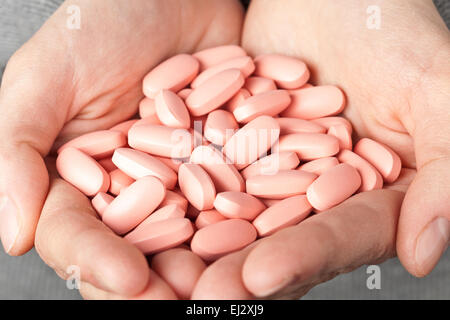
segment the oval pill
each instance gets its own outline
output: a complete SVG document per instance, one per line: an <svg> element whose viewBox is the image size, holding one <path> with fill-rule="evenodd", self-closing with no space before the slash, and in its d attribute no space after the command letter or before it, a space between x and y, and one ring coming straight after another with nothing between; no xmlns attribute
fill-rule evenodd
<svg viewBox="0 0 450 320"><path fill-rule="evenodd" d="M239 127L239 126L234 117L233 114L225 110L218 109L208 114L205 125L204 130L204 135L206 139L215 144L223 146Z"/></svg>
<svg viewBox="0 0 450 320"><path fill-rule="evenodd" d="M307 189L307 198L312 207L321 211L326 210L341 203L352 195L361 186L361 178L357 170L349 164L343 163L331 168L318 177Z"/></svg>
<svg viewBox="0 0 450 320"><path fill-rule="evenodd" d="M189 96L192 91L192 89L190 88L186 88L181 90L177 93L178 95L178 96L184 100Z"/></svg>
<svg viewBox="0 0 450 320"><path fill-rule="evenodd" d="M195 221L195 226L196 224L197 229L200 229L207 226L221 221L226 220L227 219L216 210L212 209L210 210L201 211L198 215Z"/></svg>
<svg viewBox="0 0 450 320"><path fill-rule="evenodd" d="M255 240L257 236L257 232L251 223L245 220L239 219L228 219L230 220L221 221L205 227L196 232L191 242L191 250L202 258L207 261L213 261L229 253L242 249Z"/></svg>
<svg viewBox="0 0 450 320"><path fill-rule="evenodd" d="M339 153L339 140L335 137L330 135L318 133L294 133L286 135L280 137L278 146L280 152L285 151L292 151L296 152L300 160L313 160L318 158L329 157Z"/></svg>
<svg viewBox="0 0 450 320"><path fill-rule="evenodd" d="M239 46L235 45L225 45L206 49L197 52L192 55L199 61L200 65L200 70L204 70L225 61L238 57L246 56L247 54L244 49Z"/></svg>
<svg viewBox="0 0 450 320"><path fill-rule="evenodd" d="M228 100L234 96L244 83L244 78L241 72L237 69L228 69L213 76L192 91L186 100L186 104L191 114L195 116L198 116L206 114L220 107Z"/></svg>
<svg viewBox="0 0 450 320"><path fill-rule="evenodd" d="M137 119L133 119L131 120L125 121L118 124L109 129L110 130L118 131L122 132L126 137L128 134L129 129L138 121Z"/></svg>
<svg viewBox="0 0 450 320"><path fill-rule="evenodd" d="M91 201L93 207L96 211L100 217L102 216L104 211L109 204L114 200L114 197L108 194L103 192L99 192Z"/></svg>
<svg viewBox="0 0 450 320"><path fill-rule="evenodd" d="M178 159L173 159L164 157L156 156L152 156L155 158L159 160L165 164L167 166L176 172L178 172L179 166L183 163L182 161Z"/></svg>
<svg viewBox="0 0 450 320"><path fill-rule="evenodd" d="M250 97L251 97L251 95L247 89L242 88L229 100L226 102L224 106L226 110L230 111L228 112L233 112L237 107L239 105L246 99Z"/></svg>
<svg viewBox="0 0 450 320"><path fill-rule="evenodd" d="M395 181L398 177L400 173L401 169L401 159L392 149L385 145L368 138L363 138L355 145L354 152L366 160L376 168L381 174L386 182L391 183Z"/></svg>
<svg viewBox="0 0 450 320"><path fill-rule="evenodd" d="M144 220L149 215L156 209L165 197L166 190L162 182L157 177L147 176L136 180L133 184L122 190L120 194L113 200L103 213L102 219L105 224L118 234L124 234L131 230Z"/></svg>
<svg viewBox="0 0 450 320"><path fill-rule="evenodd" d="M244 87L246 89L252 94L250 95L257 95L257 94L269 91L276 90L277 88L274 81L271 79L266 78L262 77L252 76L253 77L248 77L245 82Z"/></svg>
<svg viewBox="0 0 450 320"><path fill-rule="evenodd" d="M335 137L339 140L339 145L341 150L344 149L352 150L352 139L351 135L347 129L344 125L337 125L335 126L331 126L326 133Z"/></svg>
<svg viewBox="0 0 450 320"><path fill-rule="evenodd" d="M306 64L300 60L295 58L277 54L265 54L255 58L255 75L260 76L274 80L280 88L289 89L293 89L301 87L308 81L310 74Z"/></svg>
<svg viewBox="0 0 450 320"><path fill-rule="evenodd" d="M181 190L190 203L199 210L203 210L212 209L214 201L216 195L216 191L213 182L204 169L200 165L191 163L185 163L180 166L178 174L178 181Z"/></svg>
<svg viewBox="0 0 450 320"><path fill-rule="evenodd" d="M185 217L185 211L179 206L175 204L171 204L163 206L162 206L158 209L152 213L143 221L137 226L135 230L144 226L149 223L152 223L168 219L183 218Z"/></svg>
<svg viewBox="0 0 450 320"><path fill-rule="evenodd" d="M152 117L156 117L156 108L155 101L156 100L145 97L140 101L139 106L139 114L140 118Z"/></svg>
<svg viewBox="0 0 450 320"><path fill-rule="evenodd" d="M292 133L326 133L327 129L320 125L310 121L296 118L279 117L275 119L280 124L280 135L284 135Z"/></svg>
<svg viewBox="0 0 450 320"><path fill-rule="evenodd" d="M160 205L160 207L168 206L169 205L174 204L178 206L185 212L186 212L188 206L188 202L186 198L178 193L173 191L167 190L166 195L164 199Z"/></svg>
<svg viewBox="0 0 450 320"><path fill-rule="evenodd" d="M306 193L306 191L317 177L317 175L306 171L294 170L284 170L272 175L258 175L250 177L246 181L246 191L250 194L261 198L276 199L284 199L293 196Z"/></svg>
<svg viewBox="0 0 450 320"><path fill-rule="evenodd" d="M135 180L127 175L122 171L119 169L115 169L109 173L110 175L110 183L109 192L114 195L118 195L122 189L126 188L127 187L132 184Z"/></svg>
<svg viewBox="0 0 450 320"><path fill-rule="evenodd" d="M252 176L259 175L268 175L276 173L282 170L288 170L296 168L300 162L296 153L287 151L289 152L279 152L273 153L267 156L256 161L241 171L241 175L246 179Z"/></svg>
<svg viewBox="0 0 450 320"><path fill-rule="evenodd" d="M330 116L332 117L326 117L309 120L312 122L320 125L326 128L327 131L331 126L341 125L344 125L348 131L351 136L352 132L352 126L350 122L346 119L342 117L336 117Z"/></svg>
<svg viewBox="0 0 450 320"><path fill-rule="evenodd" d="M187 109L182 99L175 93L169 90L162 90L155 96L155 104L156 112L157 116L161 123L169 127L178 128L184 128L186 129L190 127L190 117Z"/></svg>
<svg viewBox="0 0 450 320"><path fill-rule="evenodd" d="M324 172L333 167L339 164L338 158L334 157L324 157L326 158L321 158L307 162L299 167L299 170L302 170L314 173L318 175L320 175Z"/></svg>
<svg viewBox="0 0 450 320"><path fill-rule="evenodd" d="M258 235L262 237L270 235L281 229L297 224L306 218L312 212L312 207L305 195L300 195L284 199L263 211L252 223L258 232Z"/></svg>
<svg viewBox="0 0 450 320"><path fill-rule="evenodd" d="M118 169L117 168L112 161L112 158L108 157L100 160L98 162L108 173L116 169Z"/></svg>
<svg viewBox="0 0 450 320"><path fill-rule="evenodd" d="M90 156L79 150L71 147L67 147L60 152L56 160L56 167L58 172L62 178L77 188L87 196L93 196L100 192L107 192L110 184L110 176L101 165Z"/></svg>
<svg viewBox="0 0 450 320"><path fill-rule="evenodd" d="M239 192L230 191L218 193L214 201L214 208L221 214L225 217L230 219L234 218L238 219L242 219L251 221L255 219L266 207L260 200L253 196L243 192Z"/></svg>
<svg viewBox="0 0 450 320"><path fill-rule="evenodd" d="M190 55L186 54L179 54L168 59L161 63L150 71L145 77L143 81L143 90L145 95L150 98L155 98L157 94L160 90L165 89L176 92L187 86L195 77L198 73L199 69L199 63L197 59Z"/></svg>

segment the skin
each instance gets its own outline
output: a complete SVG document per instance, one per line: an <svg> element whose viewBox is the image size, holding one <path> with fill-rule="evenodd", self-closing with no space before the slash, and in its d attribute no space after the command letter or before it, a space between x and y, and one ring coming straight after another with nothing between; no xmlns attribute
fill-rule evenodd
<svg viewBox="0 0 450 320"><path fill-rule="evenodd" d="M301 223L259 241L250 247L222 258L209 266L201 276L193 293L192 298L298 298L317 284L362 265L379 263L397 254L407 270L417 276L424 276L434 268L447 244L434 247L428 259L417 259L417 242L428 224L439 217L450 220L450 179L448 91L450 84L450 35L431 1L379 1L381 12L381 30L371 30L366 27L368 1L348 0L344 5L335 1L288 0L284 1L253 0L247 14L242 34L242 44L251 55L274 52L300 57L311 67L313 84L338 84L349 99L345 114L354 124L356 137L369 137L386 144L398 152L405 168L399 180L385 189L359 194L332 209L313 216ZM56 146L81 133L109 127L134 114L142 97L140 84L144 74L160 61L178 52L189 52L211 46L239 41L242 10L235 1L193 1L188 3L180 1L142 1L140 9L120 8L120 1L113 1L109 8L95 8L92 2L81 4L87 33L64 29L66 16L64 5L12 59L5 73L0 94L0 129L4 136L13 137L0 142L0 192L7 192L20 206L20 232L13 245L5 249L12 255L22 254L32 247L36 225L36 248L45 261L63 277L68 265L81 265L83 283L81 292L85 298L174 298L174 292L149 268L144 258L137 250L109 231L95 216L88 200L68 184L52 175L50 182L43 158ZM102 10L102 29L115 35L112 40L98 31L98 10ZM125 23L117 24L117 10ZM170 13L184 13L176 20ZM98 51L99 47L110 54L105 55ZM114 253L108 250L114 244ZM165 29L158 28L164 22Z"/></svg>

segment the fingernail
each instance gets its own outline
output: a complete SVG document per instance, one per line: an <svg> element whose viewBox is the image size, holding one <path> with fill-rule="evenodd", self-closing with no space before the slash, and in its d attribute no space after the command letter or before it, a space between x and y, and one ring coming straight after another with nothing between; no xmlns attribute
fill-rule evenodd
<svg viewBox="0 0 450 320"><path fill-rule="evenodd" d="M4 196L0 198L0 234L4 249L8 254L13 246L19 232L19 227L18 212L17 208L14 203L10 198Z"/></svg>
<svg viewBox="0 0 450 320"><path fill-rule="evenodd" d="M443 217L439 217L428 224L424 231L419 235L416 246L416 252L415 257L417 265L423 270L425 274L429 273L434 267L436 265L440 258L447 248L450 237L450 221Z"/></svg>
<svg viewBox="0 0 450 320"><path fill-rule="evenodd" d="M293 279L291 278L286 278L277 284L273 285L268 288L264 289L260 289L257 294L258 297L267 297L275 294L287 287L293 282Z"/></svg>

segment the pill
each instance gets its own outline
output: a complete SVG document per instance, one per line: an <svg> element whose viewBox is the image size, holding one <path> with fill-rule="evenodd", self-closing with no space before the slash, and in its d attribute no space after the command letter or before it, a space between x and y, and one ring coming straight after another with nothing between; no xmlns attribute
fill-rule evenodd
<svg viewBox="0 0 450 320"><path fill-rule="evenodd" d="M191 84L191 88L195 89L207 80L213 76L225 70L232 69L236 69L240 70L242 74L245 78L249 76L254 71L255 67L254 63L252 58L247 56L241 56L243 57L238 57L228 60L209 68L205 70L201 73L193 80Z"/></svg>
<svg viewBox="0 0 450 320"><path fill-rule="evenodd" d="M272 79L261 77L251 76L253 77L248 77L245 82L244 87L246 89L252 94L250 95L257 95L257 94L269 91L275 90L277 89L275 83Z"/></svg>
<svg viewBox="0 0 450 320"><path fill-rule="evenodd" d="M77 188L87 196L93 196L100 192L107 192L110 184L110 179L109 175L101 165L91 157L80 150L70 147L65 147L59 154L56 160L56 167L59 174L62 178Z"/></svg>
<svg viewBox="0 0 450 320"><path fill-rule="evenodd" d="M216 109L223 105L228 100L234 96L244 83L244 78L241 72L237 69L228 69L213 76L192 91L186 100L186 104L191 114L195 116L203 115Z"/></svg>
<svg viewBox="0 0 450 320"><path fill-rule="evenodd" d="M299 170L302 170L314 173L318 175L320 175L324 172L333 167L339 164L338 158L334 157L324 157L326 158L321 158L307 162L299 167Z"/></svg>
<svg viewBox="0 0 450 320"><path fill-rule="evenodd" d="M326 171L321 175L308 187L306 195L309 202L312 206L314 208L321 211L326 210L341 203L352 195L356 191L357 191L361 184L361 179L357 170L349 164L343 163L333 167Z"/></svg>
<svg viewBox="0 0 450 320"><path fill-rule="evenodd" d="M239 219L230 219L221 221L205 227L197 231L191 241L191 250L202 258L207 261L212 261L232 252L242 249L255 240L257 236L257 232L251 223L245 220Z"/></svg>
<svg viewBox="0 0 450 320"><path fill-rule="evenodd" d="M184 128L186 129L190 127L190 117L187 109L182 99L175 93L169 90L162 90L155 96L155 104L156 112L157 116L161 123L167 126L175 128Z"/></svg>
<svg viewBox="0 0 450 320"><path fill-rule="evenodd" d="M234 109L233 114L236 120L240 123L247 123L252 120L259 116L263 115L274 116L278 114L284 110L289 105L291 100L289 95L286 90L273 90L258 94L248 98L243 101Z"/></svg>
<svg viewBox="0 0 450 320"><path fill-rule="evenodd" d="M185 211L176 204L170 204L168 205L162 206L158 209L152 213L143 221L137 226L135 230L144 226L149 223L152 223L168 219L183 218L185 217Z"/></svg>
<svg viewBox="0 0 450 320"><path fill-rule="evenodd" d="M347 129L344 125L338 125L334 126L331 126L326 133L335 137L339 140L339 146L341 150L344 149L352 150L352 139L351 135Z"/></svg>
<svg viewBox="0 0 450 320"><path fill-rule="evenodd" d="M200 70L204 70L225 61L238 57L246 56L247 54L242 48L236 45L223 45L225 46L220 46L206 49L199 51L192 55L199 61L200 65Z"/></svg>
<svg viewBox="0 0 450 320"><path fill-rule="evenodd" d="M156 110L155 101L156 100L145 97L140 101L139 106L139 114L140 118L152 117L156 117Z"/></svg>
<svg viewBox="0 0 450 320"><path fill-rule="evenodd" d="M181 190L190 203L199 210L203 210L212 209L214 201L216 195L216 191L213 182L204 169L200 165L191 163L185 163L180 166L178 174L178 182Z"/></svg>
<svg viewBox="0 0 450 320"><path fill-rule="evenodd" d="M283 201L283 199L267 199L261 198L260 200L267 206L265 207L270 207L276 204L281 201Z"/></svg>
<svg viewBox="0 0 450 320"><path fill-rule="evenodd" d="M100 159L105 158L112 155L115 149L125 146L127 142L126 136L120 131L104 130L92 132L80 136L66 143L58 149L58 153L69 147L75 148L96 159Z"/></svg>
<svg viewBox="0 0 450 320"><path fill-rule="evenodd" d="M330 135L318 133L295 133L284 135L280 137L278 147L280 152L285 151L292 151L296 152L300 160L313 160L318 158L329 157L339 153L339 140L335 137Z"/></svg>
<svg viewBox="0 0 450 320"><path fill-rule="evenodd" d="M216 210L212 209L210 210L201 211L198 215L195 221L195 226L196 224L197 229L200 229L207 226L221 221L226 220L227 219Z"/></svg>
<svg viewBox="0 0 450 320"><path fill-rule="evenodd" d="M225 192L218 193L214 201L214 208L224 216L224 217L232 219L232 218L248 220L251 221L255 219L266 207L260 200L253 196L249 194L242 192L229 191Z"/></svg>
<svg viewBox="0 0 450 320"><path fill-rule="evenodd" d="M178 193L173 191L167 190L166 195L164 199L160 205L160 207L167 206L173 204L177 205L178 206L185 212L187 211L188 203L187 199L183 196Z"/></svg>
<svg viewBox="0 0 450 320"><path fill-rule="evenodd" d="M346 163L352 166L357 170L361 177L361 185L357 192L371 191L369 190L381 189L383 185L383 179L381 175L376 168L357 154L349 150L343 149L337 156L338 160L343 163Z"/></svg>
<svg viewBox="0 0 450 320"><path fill-rule="evenodd" d="M105 210L102 217L103 222L115 232L118 234L125 234L134 228L156 209L165 197L166 190L162 182L158 178L151 176L148 176L137 179L134 183L122 190L118 196L113 200Z"/></svg>
<svg viewBox="0 0 450 320"><path fill-rule="evenodd" d="M96 211L100 217L102 216L104 211L109 204L114 200L114 197L108 194L103 192L100 192L91 200L92 206Z"/></svg>
<svg viewBox="0 0 450 320"><path fill-rule="evenodd" d="M234 134L225 145L222 150L226 157L233 162L238 170L242 169L252 163L265 154L278 139L279 135L279 126L276 120L269 116L259 116L245 125Z"/></svg>
<svg viewBox="0 0 450 320"><path fill-rule="evenodd" d="M193 145L192 144L192 135L187 129L172 128L160 125L149 125L134 126L129 130L128 143L132 148L149 153L153 155L171 158L182 158L189 157L191 153Z"/></svg>
<svg viewBox="0 0 450 320"><path fill-rule="evenodd" d="M190 298L199 278L206 268L206 266L202 259L189 250L178 248L175 248L159 253L152 258L151 263L151 269L155 271L172 289L179 299L190 299Z"/></svg>
<svg viewBox="0 0 450 320"><path fill-rule="evenodd" d="M295 117L307 120L335 115L343 111L345 104L345 97L342 91L338 87L328 85L326 86L318 86L300 90L291 93L292 101L290 105L282 114L283 117Z"/></svg>
<svg viewBox="0 0 450 320"><path fill-rule="evenodd" d="M128 148L120 148L115 150L112 159L115 165L127 175L134 179L138 179L147 176L154 176L160 179L167 189L173 189L177 181L177 177L176 173L162 162L146 153Z"/></svg>
<svg viewBox="0 0 450 320"><path fill-rule="evenodd" d="M245 182L241 175L233 164L219 151L213 147L209 146L199 146L193 150L189 162L199 164L208 174L213 182L217 192L230 191L245 191Z"/></svg>
<svg viewBox="0 0 450 320"><path fill-rule="evenodd" d="M276 173L281 170L288 170L296 168L300 162L296 153L288 151L286 152L277 152L260 159L256 161L241 171L241 175L246 179L253 176L258 175L268 175Z"/></svg>
<svg viewBox="0 0 450 320"><path fill-rule="evenodd" d="M165 158L167 157L152 156L155 158L159 160L176 172L178 172L179 166L183 163L181 160L177 159Z"/></svg>
<svg viewBox="0 0 450 320"><path fill-rule="evenodd" d="M312 208L305 195L298 195L283 200L264 210L253 222L253 224L258 233L258 235L262 237L270 235L281 229L297 224L306 218L311 212Z"/></svg>
<svg viewBox="0 0 450 320"><path fill-rule="evenodd" d="M326 117L314 119L311 120L311 122L318 124L324 127L325 127L327 131L331 126L339 125L343 125L346 127L350 134L352 134L352 126L350 122L346 119L342 117L335 117L331 116L333 117Z"/></svg>
<svg viewBox="0 0 450 320"><path fill-rule="evenodd" d="M160 125L162 124L156 114L154 115L145 117L145 118L140 119L133 124L129 131L133 128L138 126L147 125Z"/></svg>
<svg viewBox="0 0 450 320"><path fill-rule="evenodd" d="M242 88L229 100L225 104L224 106L226 110L230 111L228 112L233 112L239 104L243 103L241 102L248 98L252 96L251 95L247 89Z"/></svg>
<svg viewBox="0 0 450 320"><path fill-rule="evenodd" d="M146 224L142 228L138 228L125 236L125 239L134 245L145 254L151 254L175 247L187 241L192 235L194 231L192 224L189 219L183 218L179 218L177 219L168 219Z"/></svg>
<svg viewBox="0 0 450 320"><path fill-rule="evenodd" d="M119 169L115 169L109 173L110 175L110 183L109 192L114 195L118 195L122 189L126 188L127 187L132 184L135 180L127 175L122 171Z"/></svg>
<svg viewBox="0 0 450 320"><path fill-rule="evenodd" d="M198 73L199 69L199 63L197 59L190 55L186 54L179 54L168 59L161 63L150 71L145 77L143 81L143 91L146 96L150 98L155 98L157 94L160 90L165 89L176 92L187 86L195 77Z"/></svg>
<svg viewBox="0 0 450 320"><path fill-rule="evenodd" d="M117 168L112 161L112 158L110 157L99 160L98 162L105 170L105 171L109 173L110 172L116 169L118 169Z"/></svg>
<svg viewBox="0 0 450 320"><path fill-rule="evenodd" d="M246 192L250 194L261 198L276 199L284 199L293 196L306 193L306 191L317 177L317 175L310 172L298 170L283 170L271 175L258 175L250 177L246 181Z"/></svg>
<svg viewBox="0 0 450 320"><path fill-rule="evenodd" d="M208 114L204 129L204 135L206 139L215 144L223 146L226 142L235 132L239 127L232 113L225 110L216 110Z"/></svg>
<svg viewBox="0 0 450 320"><path fill-rule="evenodd" d="M190 88L185 88L181 90L177 93L179 97L183 99L184 101L187 98L192 91L192 89Z"/></svg>
<svg viewBox="0 0 450 320"><path fill-rule="evenodd" d="M326 133L327 129L324 127L311 121L295 118L280 117L276 119L280 126L280 135L284 135L292 133Z"/></svg>
<svg viewBox="0 0 450 320"><path fill-rule="evenodd" d="M395 181L398 177L400 173L401 169L401 159L392 149L385 145L368 138L363 138L356 144L354 148L354 152L366 160L376 168L380 172L384 179L387 183L391 183Z"/></svg>
<svg viewBox="0 0 450 320"><path fill-rule="evenodd" d="M112 130L118 131L122 132L126 137L128 134L128 132L131 127L138 121L137 119L133 119L131 120L125 121L118 124L109 129Z"/></svg>
<svg viewBox="0 0 450 320"><path fill-rule="evenodd" d="M280 88L289 89L294 89L303 86L308 81L310 74L306 64L300 60L295 58L277 54L265 54L255 58L255 75L271 79L273 79Z"/></svg>

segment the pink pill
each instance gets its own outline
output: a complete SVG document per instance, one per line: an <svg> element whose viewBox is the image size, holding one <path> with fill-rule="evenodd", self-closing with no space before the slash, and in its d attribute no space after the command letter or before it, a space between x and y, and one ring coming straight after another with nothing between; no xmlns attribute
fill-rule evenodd
<svg viewBox="0 0 450 320"><path fill-rule="evenodd" d="M228 112L233 112L237 107L239 105L246 99L250 97L251 97L251 95L247 89L242 88L229 100L225 104L224 106L226 110L230 111Z"/></svg>
<svg viewBox="0 0 450 320"><path fill-rule="evenodd" d="M190 127L190 117L187 109L182 99L175 93L169 90L162 90L156 95L155 100L156 114L161 123L167 126L175 128L184 128L186 129Z"/></svg>
<svg viewBox="0 0 450 320"><path fill-rule="evenodd" d="M138 126L149 125L160 125L162 124L158 117L156 115L148 116L137 121L133 124L129 131L133 128Z"/></svg>
<svg viewBox="0 0 450 320"><path fill-rule="evenodd" d="M124 146L128 143L126 137L121 131L104 130L84 134L66 143L58 149L58 153L69 147L75 148L96 159L100 159L105 158L113 154L114 150Z"/></svg>
<svg viewBox="0 0 450 320"><path fill-rule="evenodd" d="M386 182L391 183L395 181L398 177L400 173L402 164L400 158L392 149L385 145L368 138L363 138L355 145L354 152L366 160L376 168L381 174Z"/></svg>
<svg viewBox="0 0 450 320"><path fill-rule="evenodd" d="M318 86L296 91L291 94L292 102L288 108L282 113L282 116L287 117L295 117L307 120L335 115L343 111L345 104L345 97L342 91L338 88L334 86Z"/></svg>
<svg viewBox="0 0 450 320"><path fill-rule="evenodd" d="M284 110L289 105L291 100L289 95L286 90L272 90L255 95L246 99L234 109L233 114L236 120L240 123L247 123L252 120L259 116L263 115L274 116L278 114Z"/></svg>
<svg viewBox="0 0 450 320"><path fill-rule="evenodd" d="M251 223L245 220L239 219L228 219L230 220L221 221L198 230L195 234L191 242L191 250L202 258L207 261L212 261L232 252L242 249L255 240L257 236L257 232Z"/></svg>
<svg viewBox="0 0 450 320"><path fill-rule="evenodd" d="M383 179L380 173L368 162L355 153L349 150L342 150L337 156L340 162L348 164L356 168L361 177L362 182L358 192L371 191L369 190L381 189L383 185Z"/></svg>
<svg viewBox="0 0 450 320"><path fill-rule="evenodd" d="M178 193L173 191L167 190L166 195L164 199L160 205L160 207L169 206L169 205L174 204L178 206L185 212L187 211L188 203L187 199L185 197Z"/></svg>
<svg viewBox="0 0 450 320"><path fill-rule="evenodd" d="M308 187L307 194L307 198L310 204L316 209L321 211L326 210L339 204L351 196L361 185L361 178L357 170L349 164L342 163L328 170L321 175Z"/></svg>
<svg viewBox="0 0 450 320"><path fill-rule="evenodd" d="M104 223L116 233L121 235L130 231L140 223L159 206L165 196L166 190L163 184L157 177L147 176L137 180L127 188L122 190L120 194L111 202L104 212L102 218Z"/></svg>
<svg viewBox="0 0 450 320"><path fill-rule="evenodd" d="M210 113L209 113L205 124L204 133L205 138L214 144L223 146L239 127L239 126L234 117L233 114L225 110L216 110Z"/></svg>
<svg viewBox="0 0 450 320"><path fill-rule="evenodd" d="M160 90L165 89L176 92L187 86L196 76L199 70L199 63L197 59L187 54L179 54L166 60L157 66L146 75L143 81L143 90L145 95L150 98L155 98L157 94Z"/></svg>
<svg viewBox="0 0 450 320"><path fill-rule="evenodd" d="M154 157L162 162L167 166L176 172L178 172L179 166L183 163L181 160L177 159L173 159L164 157L154 156Z"/></svg>
<svg viewBox="0 0 450 320"><path fill-rule="evenodd" d="M167 189L173 189L177 181L177 176L175 172L163 163L154 157L143 152L142 152L128 148L120 148L115 151L112 159L115 165L127 175L134 179L138 179L147 176L154 176L160 179Z"/></svg>
<svg viewBox="0 0 450 320"><path fill-rule="evenodd" d="M324 157L326 158L322 158L310 161L304 164L299 167L299 170L302 170L314 173L318 175L322 174L329 169L339 164L338 158L334 157Z"/></svg>
<svg viewBox="0 0 450 320"><path fill-rule="evenodd" d="M128 132L131 127L138 121L137 119L133 119L131 120L125 121L118 124L109 129L112 130L118 131L122 132L126 137L128 134Z"/></svg>
<svg viewBox="0 0 450 320"><path fill-rule="evenodd" d="M192 149L192 136L187 129L172 128L160 125L146 125L138 126L134 125L129 132L128 143L132 148L149 153L153 155L171 158L185 158L190 156Z"/></svg>
<svg viewBox="0 0 450 320"><path fill-rule="evenodd" d="M253 163L244 169L241 173L244 179L257 175L268 175L276 173L282 170L288 170L296 168L300 162L296 153L294 152L277 152L267 156Z"/></svg>
<svg viewBox="0 0 450 320"><path fill-rule="evenodd" d="M245 191L245 184L241 175L233 164L219 151L213 147L209 146L199 146L192 151L190 162L198 164L208 173L213 182L217 192L230 191Z"/></svg>
<svg viewBox="0 0 450 320"><path fill-rule="evenodd" d="M213 76L223 71L230 69L239 69L245 78L249 76L255 70L255 66L251 57L245 56L241 57L237 57L223 62L219 64L209 68L205 70L196 77L191 84L191 88L195 89Z"/></svg>
<svg viewBox="0 0 450 320"><path fill-rule="evenodd" d="M146 224L146 225L131 232L124 238L134 245L145 254L152 254L178 246L188 240L194 232L192 224L189 219L184 218L168 219Z"/></svg>
<svg viewBox="0 0 450 320"><path fill-rule="evenodd" d="M226 157L233 162L238 170L242 169L252 163L265 154L278 139L279 135L279 126L276 120L269 116L261 116L251 121L235 133L228 141L225 145L222 150Z"/></svg>
<svg viewBox="0 0 450 320"><path fill-rule="evenodd" d="M100 192L107 192L110 184L110 179L109 175L102 166L91 157L80 150L70 147L65 147L59 154L56 160L56 167L58 172L62 178L73 185L86 195L89 196L93 196Z"/></svg>
<svg viewBox="0 0 450 320"><path fill-rule="evenodd" d="M200 229L210 225L221 221L226 220L227 219L216 210L212 209L210 210L201 211L198 215L195 221L195 226L196 224L197 229Z"/></svg>
<svg viewBox="0 0 450 320"><path fill-rule="evenodd" d="M281 229L297 224L306 218L311 212L312 208L305 195L300 195L288 198L281 201L268 208L259 215L252 223L258 232L258 235L262 237L270 235Z"/></svg>
<svg viewBox="0 0 450 320"><path fill-rule="evenodd" d="M249 194L242 192L237 192L230 191L226 192L218 193L214 201L214 206L217 211L221 213L224 217L232 219L232 218L248 220L251 221L255 219L266 207L260 200L253 196Z"/></svg>
<svg viewBox="0 0 450 320"><path fill-rule="evenodd" d="M91 201L92 206L97 212L100 217L102 216L104 211L107 207L114 199L114 197L108 194L103 192L99 192Z"/></svg>
<svg viewBox="0 0 450 320"><path fill-rule="evenodd" d="M178 96L184 100L189 96L192 91L192 89L190 88L186 88L181 90L177 93L178 95Z"/></svg>
<svg viewBox="0 0 450 320"><path fill-rule="evenodd" d="M203 210L212 209L214 201L216 195L216 191L213 182L204 169L200 165L191 163L185 163L180 166L178 174L178 181L181 190L190 203L199 210Z"/></svg>
<svg viewBox="0 0 450 320"><path fill-rule="evenodd" d="M257 95L257 94L269 91L275 90L277 89L275 83L272 79L268 79L266 78L253 76L246 79L244 87L246 89L252 94L250 95Z"/></svg>
<svg viewBox="0 0 450 320"><path fill-rule="evenodd" d="M192 55L199 61L200 65L200 70L204 70L225 61L238 57L246 56L247 54L240 46L234 45L223 45L225 46L220 46L206 49L199 51Z"/></svg>
<svg viewBox="0 0 450 320"><path fill-rule="evenodd" d="M139 106L139 116L142 118L151 117L155 118L156 116L156 108L155 101L156 100L145 97L140 101Z"/></svg>
<svg viewBox="0 0 450 320"><path fill-rule="evenodd" d="M108 173L116 169L118 169L117 168L112 161L112 159L110 157L99 160L98 162Z"/></svg>
<svg viewBox="0 0 450 320"><path fill-rule="evenodd" d="M186 104L191 114L195 116L198 116L206 114L220 107L228 100L233 97L244 84L244 78L241 72L237 69L228 69L213 76L192 91L186 100Z"/></svg>
<svg viewBox="0 0 450 320"><path fill-rule="evenodd" d="M279 151L292 151L296 152L300 160L313 160L318 158L329 157L339 153L339 140L333 136L325 134L315 133L295 133L286 135L280 137L279 144Z"/></svg>
<svg viewBox="0 0 450 320"><path fill-rule="evenodd" d="M122 171L119 169L115 169L109 173L110 175L110 181L111 181L110 185L109 192L114 195L118 195L122 189L126 188L127 187L132 184L135 180L127 175Z"/></svg>
<svg viewBox="0 0 450 320"><path fill-rule="evenodd" d="M307 193L305 192L317 177L317 175L306 171L296 170L284 170L272 175L259 175L250 177L246 181L246 191L250 194L261 198L276 199L283 199L297 195Z"/></svg>
<svg viewBox="0 0 450 320"><path fill-rule="evenodd" d="M184 218L185 216L185 211L182 210L178 205L174 204L170 204L168 205L162 206L158 209L152 213L143 221L137 226L135 230L139 228L139 229L144 227L147 224L156 222L169 219Z"/></svg>
<svg viewBox="0 0 450 320"><path fill-rule="evenodd" d="M280 88L289 89L293 89L298 88L305 84L308 80L310 75L309 71L305 63L298 59L282 55L274 54L265 54L267 55L262 55L255 58L255 75L260 76L274 80Z"/></svg>
<svg viewBox="0 0 450 320"><path fill-rule="evenodd" d="M310 121L296 118L290 118L280 117L276 119L280 126L280 135L284 135L292 133L325 133L327 132L326 128L320 125Z"/></svg>
<svg viewBox="0 0 450 320"><path fill-rule="evenodd" d="M335 137L339 140L339 146L341 150L344 149L352 150L352 139L351 134L344 125L338 125L334 126L331 126L328 130L327 134L331 135Z"/></svg>
<svg viewBox="0 0 450 320"><path fill-rule="evenodd" d="M259 199L267 206L265 207L270 207L280 202L281 201L283 201L283 199L267 199L261 198L263 199Z"/></svg>
<svg viewBox="0 0 450 320"><path fill-rule="evenodd" d="M312 119L311 122L318 124L326 128L327 131L331 126L341 125L344 125L347 129L350 134L352 134L352 126L350 122L346 119L342 117L324 117L322 118Z"/></svg>

